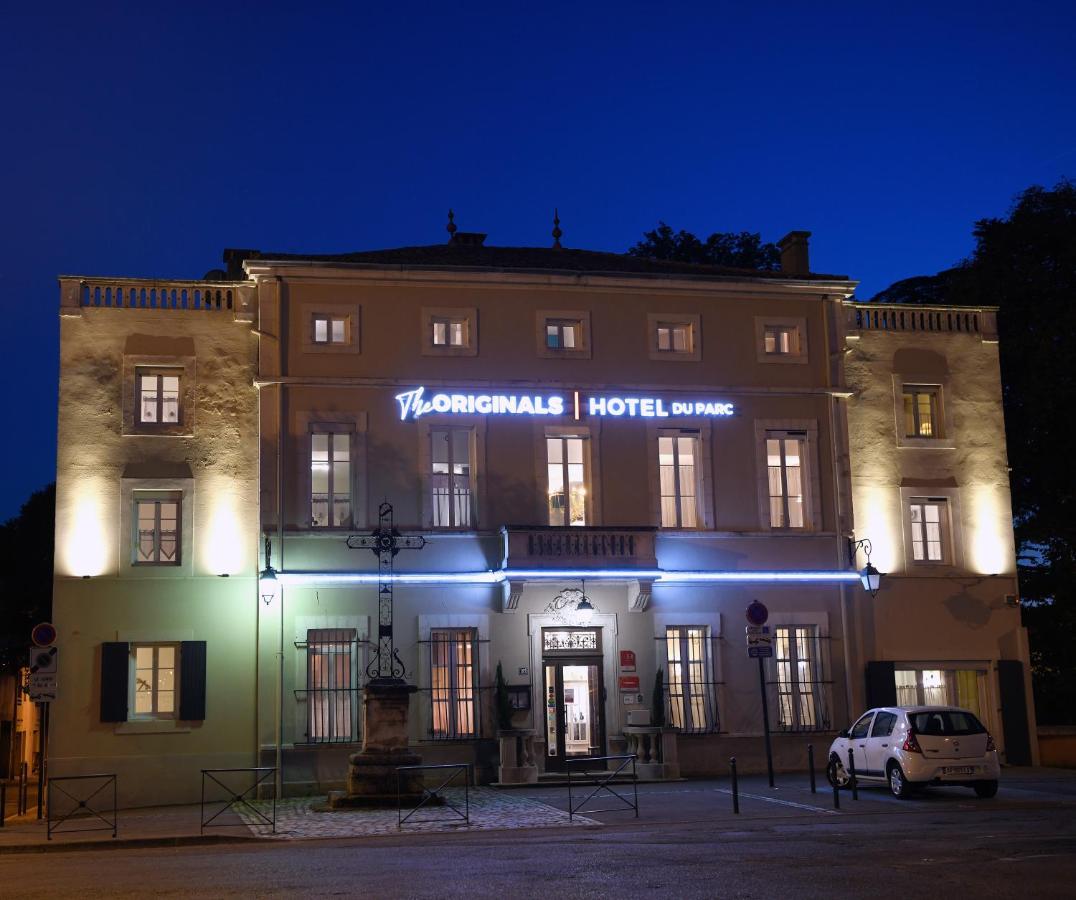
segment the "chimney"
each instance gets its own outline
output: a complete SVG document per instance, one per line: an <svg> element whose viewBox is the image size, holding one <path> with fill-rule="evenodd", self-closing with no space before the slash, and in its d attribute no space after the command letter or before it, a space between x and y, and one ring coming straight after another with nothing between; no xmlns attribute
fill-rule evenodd
<svg viewBox="0 0 1076 900"><path fill-rule="evenodd" d="M792 231L777 242L780 253L780 270L787 275L795 277L808 275L810 271L809 262L808 240L812 232L804 231Z"/></svg>

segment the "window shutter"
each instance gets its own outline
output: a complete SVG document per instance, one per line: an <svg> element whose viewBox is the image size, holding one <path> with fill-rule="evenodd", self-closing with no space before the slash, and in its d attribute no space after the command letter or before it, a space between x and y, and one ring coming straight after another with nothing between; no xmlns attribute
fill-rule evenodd
<svg viewBox="0 0 1076 900"><path fill-rule="evenodd" d="M181 643L180 667L179 719L187 721L203 721L206 715L206 641L185 641Z"/></svg>
<svg viewBox="0 0 1076 900"><path fill-rule="evenodd" d="M125 642L106 642L101 644L101 679L100 722L119 722L126 721L128 717L128 684L130 665L130 653L129 644Z"/></svg>
<svg viewBox="0 0 1076 900"><path fill-rule="evenodd" d="M998 660L997 665L1001 706L1005 757L1008 764L1030 766L1032 762L1025 691L1023 663L1019 660L1004 660Z"/></svg>
<svg viewBox="0 0 1076 900"><path fill-rule="evenodd" d="M897 696L895 680L895 664L891 661L868 661L866 679L866 700L868 708L881 707L891 707L897 705Z"/></svg>

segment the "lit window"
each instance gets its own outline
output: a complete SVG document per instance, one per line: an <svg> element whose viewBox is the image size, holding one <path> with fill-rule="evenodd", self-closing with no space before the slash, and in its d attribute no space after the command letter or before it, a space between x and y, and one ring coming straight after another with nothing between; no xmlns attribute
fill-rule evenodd
<svg viewBox="0 0 1076 900"><path fill-rule="evenodd" d="M149 424L175 424L180 422L180 370L170 369L154 371L139 370L137 375L138 393L139 422Z"/></svg>
<svg viewBox="0 0 1076 900"><path fill-rule="evenodd" d="M315 315L313 319L313 341L317 344L347 344L348 317L335 316Z"/></svg>
<svg viewBox="0 0 1076 900"><path fill-rule="evenodd" d="M656 329L658 350L663 352L680 353L690 353L692 349L692 330L690 324L658 324Z"/></svg>
<svg viewBox="0 0 1076 900"><path fill-rule="evenodd" d="M431 475L433 520L434 527L470 527L472 523L472 496L471 457L472 431L468 429L436 429L430 431L432 471Z"/></svg>
<svg viewBox="0 0 1076 900"><path fill-rule="evenodd" d="M903 399L905 426L905 436L913 438L941 438L941 424L939 416L939 391L938 387L916 386L904 386Z"/></svg>
<svg viewBox="0 0 1076 900"><path fill-rule="evenodd" d="M150 645L132 645L133 664L134 668L132 709L134 718L174 718L177 710L177 646L173 644L154 644Z"/></svg>
<svg viewBox="0 0 1076 900"><path fill-rule="evenodd" d="M353 664L356 633L354 629L312 629L307 632L308 738L310 742L347 742L356 739L356 706L354 698Z"/></svg>
<svg viewBox="0 0 1076 900"><path fill-rule="evenodd" d="M943 563L949 560L949 528L948 501L944 498L912 498L909 502L909 513L911 532L912 555L915 562L928 563Z"/></svg>
<svg viewBox="0 0 1076 900"><path fill-rule="evenodd" d="M581 322L574 320L547 320L545 328L546 338L546 348L553 350L573 350L578 348L581 326Z"/></svg>
<svg viewBox="0 0 1076 900"><path fill-rule="evenodd" d="M979 715L980 711L979 671L973 670L955 670L915 668L894 670L898 705L905 706L927 705L958 706Z"/></svg>
<svg viewBox="0 0 1076 900"><path fill-rule="evenodd" d="M440 318L431 318L433 345L440 347L463 347L467 345L467 323L465 319Z"/></svg>
<svg viewBox="0 0 1076 900"><path fill-rule="evenodd" d="M676 436L662 436L658 437L659 472L662 526L674 528L695 528L698 524L697 499L698 436L680 435Z"/></svg>
<svg viewBox="0 0 1076 900"><path fill-rule="evenodd" d="M462 739L478 737L477 708L477 641L474 629L431 630L431 679L432 731L434 737L442 739Z"/></svg>
<svg viewBox="0 0 1076 900"><path fill-rule="evenodd" d="M768 355L799 355L799 329L794 326L774 325L765 325L763 333L764 352Z"/></svg>
<svg viewBox="0 0 1076 900"><path fill-rule="evenodd" d="M139 497L135 502L136 537L134 559L136 565L174 566L179 564L181 496L176 492L148 497Z"/></svg>
<svg viewBox="0 0 1076 900"><path fill-rule="evenodd" d="M805 730L824 729L828 727L828 716L823 701L822 682L818 657L818 626L777 626L774 631L778 697L777 720L778 727L790 730Z"/></svg>
<svg viewBox="0 0 1076 900"><path fill-rule="evenodd" d="M805 528L803 475L806 434L801 432L768 432L766 440L767 472L770 518L770 526L774 528Z"/></svg>
<svg viewBox="0 0 1076 900"><path fill-rule="evenodd" d="M311 525L315 527L347 527L351 521L351 436L349 432L327 432L311 434Z"/></svg>
<svg viewBox="0 0 1076 900"><path fill-rule="evenodd" d="M584 449L585 437L561 437L546 438L547 454L549 525L586 526L586 497L587 493Z"/></svg>
<svg viewBox="0 0 1076 900"><path fill-rule="evenodd" d="M717 730L716 706L714 702L714 686L708 676L708 644L707 629L700 627L686 627L678 626L666 628L666 644L668 667L668 693L671 724L686 733L700 733Z"/></svg>

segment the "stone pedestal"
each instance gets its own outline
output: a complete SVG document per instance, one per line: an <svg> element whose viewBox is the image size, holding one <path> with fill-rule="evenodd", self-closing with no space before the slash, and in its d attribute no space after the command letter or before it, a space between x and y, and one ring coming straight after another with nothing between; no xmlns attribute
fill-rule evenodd
<svg viewBox="0 0 1076 900"><path fill-rule="evenodd" d="M363 694L363 743L361 751L350 755L345 792L329 792L329 805L333 808L366 807L394 807L397 803L397 766L421 765L421 757L409 750L408 723L410 696L418 689L398 679L373 679L365 688ZM399 783L399 800L413 805L421 799L423 788L422 772L405 773Z"/></svg>
<svg viewBox="0 0 1076 900"><path fill-rule="evenodd" d="M680 775L677 740L679 729L654 726L625 726L623 730L627 743L627 752L637 756L636 769L638 777L650 780L665 780L678 779Z"/></svg>
<svg viewBox="0 0 1076 900"><path fill-rule="evenodd" d="M534 743L535 731L525 729L505 729L498 732L500 748L500 764L498 770L498 780L500 784L524 784L537 782L538 772L535 758Z"/></svg>

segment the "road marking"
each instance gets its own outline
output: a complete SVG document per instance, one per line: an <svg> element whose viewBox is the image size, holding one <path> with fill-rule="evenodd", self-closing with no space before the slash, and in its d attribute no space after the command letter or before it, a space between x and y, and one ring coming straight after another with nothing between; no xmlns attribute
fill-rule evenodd
<svg viewBox="0 0 1076 900"><path fill-rule="evenodd" d="M757 795L740 791L739 796L764 801L822 814L840 814L835 810L829 809L761 795ZM714 788L714 791L731 795L731 789Z"/></svg>

